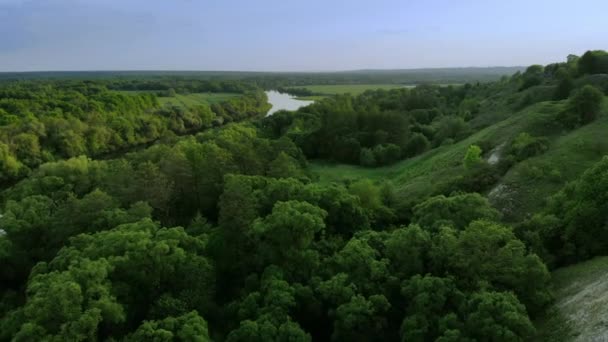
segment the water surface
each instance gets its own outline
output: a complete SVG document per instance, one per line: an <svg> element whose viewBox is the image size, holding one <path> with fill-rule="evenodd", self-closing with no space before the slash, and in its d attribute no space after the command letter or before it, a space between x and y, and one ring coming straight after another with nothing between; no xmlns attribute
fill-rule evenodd
<svg viewBox="0 0 608 342"><path fill-rule="evenodd" d="M268 111L267 115L271 115L279 110L283 110L294 111L302 107L313 103L315 101L307 100L298 100L293 96L288 94L282 93L278 93L280 92L272 90L270 91L265 91L268 98L268 102L272 105L271 109Z"/></svg>

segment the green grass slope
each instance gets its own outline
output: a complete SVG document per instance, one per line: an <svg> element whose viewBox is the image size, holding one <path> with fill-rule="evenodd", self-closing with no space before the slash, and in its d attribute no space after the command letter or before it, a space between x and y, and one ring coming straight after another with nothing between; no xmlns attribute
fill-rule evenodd
<svg viewBox="0 0 608 342"><path fill-rule="evenodd" d="M608 341L608 315L605 314L605 310L608 306L608 257L599 257L588 261L554 271L552 275L555 292L557 300L548 312L536 321L537 331L536 341Z"/></svg>
<svg viewBox="0 0 608 342"><path fill-rule="evenodd" d="M418 197L431 193L438 182L444 181L462 172L462 160L467 149L472 144L477 144L483 141L493 146L498 146L512 139L522 131L542 131L547 124L553 120L563 105L562 103L545 102L530 107L522 111L512 114L507 118L493 125L489 126L454 144L439 147L414 158L408 159L386 167L370 168L349 165L320 163L312 163L312 168L320 176L320 181L325 182L349 180L368 178L375 180L391 180L395 185L400 195L404 197Z"/></svg>
<svg viewBox="0 0 608 342"><path fill-rule="evenodd" d="M565 102L548 101L535 104L517 112L504 114L498 110L494 112L490 110L481 116L507 117L494 124L481 129L467 138L451 145L441 146L414 158L408 159L386 167L372 168L349 165L312 162L311 166L321 182L339 182L364 178L375 180L389 180L394 183L400 198L419 198L433 193L437 185L462 173L462 160L469 145L482 143L495 147L507 144L521 132L527 132L535 136L545 136L550 140L549 149L543 154L516 164L504 175L495 188L486 194L497 208L503 211L509 219L520 219L542 207L546 198L559 190L566 182L576 179L582 172L608 153L608 141L605 137L608 130L608 101L604 101L603 115L595 121L577 129L568 131L561 128L557 119L559 112L563 110ZM487 159L493 151L484 151Z"/></svg>
<svg viewBox="0 0 608 342"><path fill-rule="evenodd" d="M538 211L545 203L547 196L556 193L566 182L574 180L586 170L608 153L608 140L606 136L608 129L608 116L605 115L592 123L572 131L552 137L548 151L543 154L529 159L517 164L510 169L500 182L503 189L502 194L490 194L490 199L496 206L513 214L513 219L521 219L525 214Z"/></svg>

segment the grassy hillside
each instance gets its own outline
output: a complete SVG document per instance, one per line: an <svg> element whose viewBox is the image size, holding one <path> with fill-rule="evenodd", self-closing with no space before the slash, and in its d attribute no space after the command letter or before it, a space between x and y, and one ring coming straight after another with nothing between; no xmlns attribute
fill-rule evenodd
<svg viewBox="0 0 608 342"><path fill-rule="evenodd" d="M454 144L436 148L414 158L408 159L386 167L368 168L360 166L322 162L311 162L312 168L322 182L337 182L367 178L374 180L392 180L401 198L424 196L433 192L439 184L462 172L462 160L469 145L482 143L489 146L496 147L507 144L521 132L527 132L536 136L548 136L550 143L548 151L541 155L524 161L513 166L499 183L497 191L490 191L490 199L494 205L505 212L509 218L520 218L542 207L544 198L554 193L562 187L565 182L572 180L608 152L608 142L603 137L608 129L608 115L602 116L595 122L571 131L566 131L559 127L556 118L566 103L549 101L539 103L512 114L504 119L473 134L467 138ZM500 113L489 111L481 116L502 116ZM490 157L492 151L484 151L486 159ZM608 113L608 105L605 100L604 113Z"/></svg>
<svg viewBox="0 0 608 342"><path fill-rule="evenodd" d="M608 153L608 142L603 138L608 130L608 116L604 115L596 121L573 131L563 133L555 136L552 140L548 151L543 154L524 161L511 168L503 178L501 183L505 189L510 189L502 194L493 194L490 198L495 205L511 211L514 219L522 219L524 214L537 211L543 207L545 198L556 192L568 181L575 179L584 171Z"/></svg>
<svg viewBox="0 0 608 342"><path fill-rule="evenodd" d="M392 179L402 196L419 195L425 192L430 192L437 181L443 180L462 170L454 170L462 168L462 160L468 146L482 141L486 141L493 146L497 146L515 137L519 132L541 127L546 123L552 120L561 107L562 103L541 103L525 110L514 114L506 119L483 129L467 138L454 144L439 147L421 155L386 167L368 168L350 165L342 165L313 163L313 170L319 174L321 181L338 181L348 179L368 178L375 179Z"/></svg>
<svg viewBox="0 0 608 342"><path fill-rule="evenodd" d="M534 340L539 341L604 341L608 339L608 325L605 314L605 309L608 305L608 257L600 257L575 265L558 269L552 273L554 287L557 300L547 314L537 320L538 334Z"/></svg>

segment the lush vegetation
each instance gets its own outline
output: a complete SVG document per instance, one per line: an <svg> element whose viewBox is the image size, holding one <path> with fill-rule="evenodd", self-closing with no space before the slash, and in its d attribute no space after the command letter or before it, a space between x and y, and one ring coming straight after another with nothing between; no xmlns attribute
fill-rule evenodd
<svg viewBox="0 0 608 342"><path fill-rule="evenodd" d="M344 84L340 85L308 85L300 87L279 87L278 91L291 94L303 99L318 99L333 95L344 94L359 95L368 90L375 90L382 89L386 90L403 88L409 86L398 84L349 84L347 85Z"/></svg>
<svg viewBox="0 0 608 342"><path fill-rule="evenodd" d="M143 90L154 88L159 92L172 92L175 99L183 96L167 85L145 82L140 83L115 81L106 83L81 81L34 81L9 83L0 89L0 181L8 182L25 176L34 168L42 163L80 155L98 156L131 148L163 138L194 132L233 121L237 121L265 114L269 107L264 92L257 90L250 90L238 84L232 87L221 84L215 88L222 90L232 89L243 93L210 103L200 101L179 106L169 105L162 106L154 93L143 91L127 94L111 90L138 87ZM185 85L171 82L179 91L207 89L215 89L213 84L191 82Z"/></svg>
<svg viewBox="0 0 608 342"><path fill-rule="evenodd" d="M557 293L552 292L550 270L603 254L607 247L608 198L608 145L576 156L586 161L568 172L537 167L534 163L554 155L558 147L584 135L605 132L607 81L602 75L605 52L594 51L555 65L532 67L496 82L369 91L356 95L335 95L292 113L282 112L263 118L269 106L260 86L270 79L219 80L145 77L80 80L39 80L6 82L0 86L0 174L6 183L2 187L0 221L0 341L83 341L87 340L164 341L345 341L520 341L544 334L535 329L556 324L545 319ZM525 175L531 182L522 184L550 200L523 213L495 195L506 179L519 179ZM236 94L214 103L185 103L180 107L159 104L159 98L191 97L201 93ZM274 85L295 84L289 75L273 75Z"/></svg>

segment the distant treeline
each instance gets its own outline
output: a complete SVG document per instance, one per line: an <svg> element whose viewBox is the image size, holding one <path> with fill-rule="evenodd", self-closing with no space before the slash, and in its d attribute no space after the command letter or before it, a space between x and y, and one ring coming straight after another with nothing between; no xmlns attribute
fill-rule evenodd
<svg viewBox="0 0 608 342"><path fill-rule="evenodd" d="M439 68L417 69L377 70L367 70L332 72L253 72L231 71L91 71L69 72L22 72L0 73L0 80L47 79L82 79L111 80L120 79L135 82L139 82L143 80L159 80L164 83L168 80L198 80L221 81L235 81L244 82L267 89L275 89L282 86L297 86L315 84L410 84L441 83L446 84L474 82L486 82L495 81L506 75L511 75L518 71L523 71L525 67L498 67L478 68L472 67L470 68Z"/></svg>

